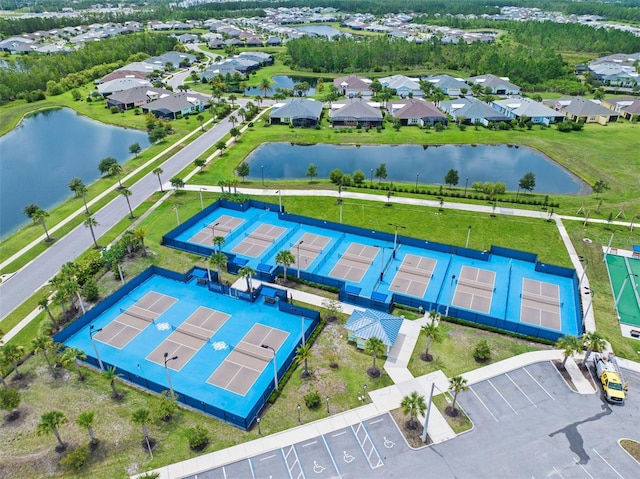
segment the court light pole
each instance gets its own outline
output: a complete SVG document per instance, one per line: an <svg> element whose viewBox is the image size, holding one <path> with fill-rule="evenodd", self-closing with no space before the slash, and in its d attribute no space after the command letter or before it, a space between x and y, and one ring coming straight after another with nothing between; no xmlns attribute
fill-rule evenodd
<svg viewBox="0 0 640 479"><path fill-rule="evenodd" d="M305 316L301 315L301 331L302 345L304 348L305 344L305 334L304 321L304 317Z"/></svg>
<svg viewBox="0 0 640 479"><path fill-rule="evenodd" d="M581 286L587 270L589 264L588 259L589 258L580 256L579 259L580 262L585 262L586 264L583 270L583 272L580 278L579 283L579 287Z"/></svg>
<svg viewBox="0 0 640 479"><path fill-rule="evenodd" d="M622 286L616 298L614 305L614 310L618 308L617 307L622 295L627 283L628 279L631 277L638 277L638 274L633 273L629 273L625 278L623 282ZM632 283L636 281L632 279Z"/></svg>
<svg viewBox="0 0 640 479"><path fill-rule="evenodd" d="M203 192L204 188L199 188L200 201L201 205L201 210L205 209L204 208L203 199L202 190Z"/></svg>
<svg viewBox="0 0 640 479"><path fill-rule="evenodd" d="M176 355L170 358L168 357L169 353L165 351L164 356L164 364L166 376L170 391L171 398L173 399L174 397L174 392L171 381L170 376L169 370L167 364L170 361L178 359L178 356Z"/></svg>
<svg viewBox="0 0 640 479"><path fill-rule="evenodd" d="M471 229L472 228L470 224L468 227L468 231L466 241L465 248L468 248L469 241L470 237Z"/></svg>
<svg viewBox="0 0 640 479"><path fill-rule="evenodd" d="M299 280L301 276L300 251L300 245L304 242L301 240L297 245L297 276Z"/></svg>
<svg viewBox="0 0 640 479"><path fill-rule="evenodd" d="M299 404L297 404L298 418L298 422L301 423L301 405Z"/></svg>
<svg viewBox="0 0 640 479"><path fill-rule="evenodd" d="M278 389L277 366L276 361L276 353L275 349L265 344L261 344L261 347L266 349L270 349L273 353L274 374L274 378L275 388L276 392Z"/></svg>
<svg viewBox="0 0 640 479"><path fill-rule="evenodd" d="M180 224L180 220L178 208L178 205L175 205L174 208L176 215L176 219L178 227Z"/></svg>
<svg viewBox="0 0 640 479"><path fill-rule="evenodd" d="M395 259L395 256L397 248L397 243L398 229L400 228L405 229L406 227L402 225L392 223L388 223L388 225L393 227L395 228L394 237L393 256Z"/></svg>
<svg viewBox="0 0 640 479"><path fill-rule="evenodd" d="M468 182L469 178L467 176L465 182L464 196L466 197Z"/></svg>
<svg viewBox="0 0 640 479"><path fill-rule="evenodd" d="M365 383L363 386L363 401L365 402L367 401L366 396L367 385Z"/></svg>
<svg viewBox="0 0 640 479"><path fill-rule="evenodd" d="M416 179L415 190L417 194L418 192L418 187L419 173L417 173L416 175Z"/></svg>
<svg viewBox="0 0 640 479"><path fill-rule="evenodd" d="M261 172L262 180L262 184L263 188L265 186L264 177L264 165L261 165Z"/></svg>
<svg viewBox="0 0 640 479"><path fill-rule="evenodd" d="M102 371L104 371L104 367L99 354L93 335L103 330L100 328L96 330L93 328L96 327L92 324L89 329L90 339L94 349L99 366Z"/></svg>
<svg viewBox="0 0 640 479"><path fill-rule="evenodd" d="M585 286L585 290L584 294L590 296L590 299L587 307L584 313L583 318L583 325L584 327L584 322L591 307L592 305L594 295L595 297L595 292L591 289Z"/></svg>
<svg viewBox="0 0 640 479"><path fill-rule="evenodd" d="M260 425L261 419L262 418L258 417L256 419L258 430L259 435L261 435L261 430Z"/></svg>
<svg viewBox="0 0 640 479"><path fill-rule="evenodd" d="M221 223L217 222L211 226L213 239L215 239L215 227L219 225Z"/></svg>
<svg viewBox="0 0 640 479"><path fill-rule="evenodd" d="M448 301L446 309L445 316L448 316L449 314L449 310L452 299L453 293L453 286L456 276L454 275L452 275L450 286L449 298Z"/></svg>
<svg viewBox="0 0 640 479"><path fill-rule="evenodd" d="M374 185L373 184L373 168L371 168L370 173L370 186Z"/></svg>
<svg viewBox="0 0 640 479"><path fill-rule="evenodd" d="M329 405L329 400L330 400L329 396L326 396L326 400L327 414L330 414Z"/></svg>
<svg viewBox="0 0 640 479"><path fill-rule="evenodd" d="M434 394L435 383L432 383L429 399L428 406L425 418L425 421L422 434L421 437L422 442L426 442L427 440L427 432L430 414L432 403L433 394Z"/></svg>
<svg viewBox="0 0 640 479"><path fill-rule="evenodd" d="M276 191L276 192L279 196L279 213L282 213L282 205L281 190Z"/></svg>

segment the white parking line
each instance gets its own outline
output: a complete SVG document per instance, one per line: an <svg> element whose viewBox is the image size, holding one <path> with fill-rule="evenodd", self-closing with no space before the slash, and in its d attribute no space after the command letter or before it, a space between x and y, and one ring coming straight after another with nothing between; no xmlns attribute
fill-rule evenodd
<svg viewBox="0 0 640 479"><path fill-rule="evenodd" d="M523 367L522 369L535 381L538 385L551 399L555 401L555 398L538 382L533 375L531 375L527 369Z"/></svg>
<svg viewBox="0 0 640 479"><path fill-rule="evenodd" d="M250 457L248 460L248 462L250 467L252 478L254 479L256 478L252 462Z"/></svg>
<svg viewBox="0 0 640 479"><path fill-rule="evenodd" d="M224 467L222 468L223 474L224 479L227 479L226 472L225 468Z"/></svg>
<svg viewBox="0 0 640 479"><path fill-rule="evenodd" d="M608 462L604 458L604 457L593 448L592 449L600 458L606 464L616 473L616 475L622 479L624 479L622 475Z"/></svg>
<svg viewBox="0 0 640 479"><path fill-rule="evenodd" d="M580 463L578 458L573 459L575 460L576 464L578 464L588 476L592 479L594 479L594 478L581 463Z"/></svg>
<svg viewBox="0 0 640 479"><path fill-rule="evenodd" d="M556 467L554 465L553 469L560 477L560 478L564 479L564 475L563 477L562 474L558 471Z"/></svg>
<svg viewBox="0 0 640 479"><path fill-rule="evenodd" d="M380 418L380 419L373 421L372 420L369 424L371 425L376 424L383 421L383 418Z"/></svg>
<svg viewBox="0 0 640 479"><path fill-rule="evenodd" d="M333 433L331 437L335 438L336 437L340 436L344 434L346 434L347 431L344 431L334 434Z"/></svg>
<svg viewBox="0 0 640 479"><path fill-rule="evenodd" d="M529 397L520 387L509 375L510 374L505 374L505 375L514 385L529 401L533 406L537 408L537 406Z"/></svg>
<svg viewBox="0 0 640 479"><path fill-rule="evenodd" d="M324 436L322 436L322 439L328 452L334 467L337 473L339 478L342 478L340 471L337 465L333 455L326 440Z"/></svg>
<svg viewBox="0 0 640 479"><path fill-rule="evenodd" d="M518 414L518 413L511 405L506 399L494 385L491 381L492 380L486 380L504 401L512 410L517 416Z"/></svg>
<svg viewBox="0 0 640 479"><path fill-rule="evenodd" d="M311 445L317 444L317 440L315 440L313 441L302 445L302 447L312 446Z"/></svg>
<svg viewBox="0 0 640 479"><path fill-rule="evenodd" d="M270 455L260 459L260 461L263 461L268 460L277 456L275 454L271 454L273 455Z"/></svg>
<svg viewBox="0 0 640 479"><path fill-rule="evenodd" d="M473 388L471 387L469 387L469 389L476 397L494 419L496 422L500 422L499 421L497 418L491 411L477 394Z"/></svg>

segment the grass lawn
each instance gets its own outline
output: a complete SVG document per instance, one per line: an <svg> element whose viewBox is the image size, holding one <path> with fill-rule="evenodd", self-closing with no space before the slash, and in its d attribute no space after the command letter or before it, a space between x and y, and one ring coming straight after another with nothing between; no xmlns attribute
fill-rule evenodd
<svg viewBox="0 0 640 479"><path fill-rule="evenodd" d="M465 413L457 403L455 408L458 410L458 414L455 418L446 413L446 408L451 405L453 398L447 391L445 393L437 395L433 397L433 402L455 433L459 434L471 429L474 426Z"/></svg>
<svg viewBox="0 0 640 479"><path fill-rule="evenodd" d="M440 327L443 333L443 338L440 343L432 341L429 351L433 356L433 361L425 362L420 359L420 354L424 352L426 347L426 339L425 335L420 335L408 364L408 368L415 377L441 370L449 378L507 358L531 351L550 349L549 346L509 336L442 321ZM487 341L491 349L491 359L485 363L477 363L473 357L473 350L478 341L483 339Z"/></svg>
<svg viewBox="0 0 640 479"><path fill-rule="evenodd" d="M640 462L640 443L633 440L625 439L620 441L620 445L637 461Z"/></svg>

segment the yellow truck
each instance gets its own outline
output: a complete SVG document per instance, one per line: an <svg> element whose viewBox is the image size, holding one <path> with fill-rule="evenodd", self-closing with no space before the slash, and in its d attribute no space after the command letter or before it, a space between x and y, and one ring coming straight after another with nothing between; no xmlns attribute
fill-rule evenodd
<svg viewBox="0 0 640 479"><path fill-rule="evenodd" d="M606 400L612 403L623 404L625 400L625 392L627 391L628 385L624 383L621 371L617 363L614 353L611 352L606 355L601 353L594 353L594 361L597 375L601 382L604 392Z"/></svg>

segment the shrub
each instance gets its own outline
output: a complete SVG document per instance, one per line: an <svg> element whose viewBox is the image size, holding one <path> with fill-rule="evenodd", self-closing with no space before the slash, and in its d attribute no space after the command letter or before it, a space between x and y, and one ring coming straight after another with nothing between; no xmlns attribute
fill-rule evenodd
<svg viewBox="0 0 640 479"><path fill-rule="evenodd" d="M59 461L60 465L67 469L77 471L81 469L87 461L89 454L89 449L87 445L82 445L70 451Z"/></svg>
<svg viewBox="0 0 640 479"><path fill-rule="evenodd" d="M340 169L336 168L329 173L329 177L330 181L334 184L340 184L343 176L343 172Z"/></svg>
<svg viewBox="0 0 640 479"><path fill-rule="evenodd" d="M361 170L355 170L353 174L353 181L358 185L362 184L365 180L365 175L363 171Z"/></svg>
<svg viewBox="0 0 640 479"><path fill-rule="evenodd" d="M94 280L88 280L84 285L84 296L87 301L91 302L95 302L99 297L99 292L97 284Z"/></svg>
<svg viewBox="0 0 640 479"><path fill-rule="evenodd" d="M112 106L110 109L111 113L114 114L118 113L120 111L118 107L116 106Z"/></svg>
<svg viewBox="0 0 640 479"><path fill-rule="evenodd" d="M312 391L305 395L304 398L305 404L308 409L314 410L319 408L321 404L321 399L320 395L318 391Z"/></svg>
<svg viewBox="0 0 640 479"><path fill-rule="evenodd" d="M208 444L210 440L210 436L208 431L201 425L195 425L197 426L187 429L186 434L187 439L189 443L189 447L193 450L201 450L205 448Z"/></svg>
<svg viewBox="0 0 640 479"><path fill-rule="evenodd" d="M504 194L506 191L506 184L503 182L496 182L494 186L494 193L497 194Z"/></svg>
<svg viewBox="0 0 640 479"><path fill-rule="evenodd" d="M347 174L344 174L341 179L341 181L342 185L346 186L350 186L352 182L352 180L351 175Z"/></svg>
<svg viewBox="0 0 640 479"><path fill-rule="evenodd" d="M491 355L491 350L486 340L483 339L478 342L475 347L473 351L473 355L476 360L483 361L490 359Z"/></svg>

